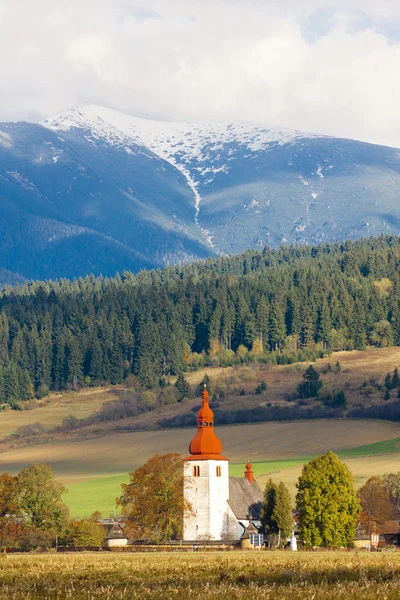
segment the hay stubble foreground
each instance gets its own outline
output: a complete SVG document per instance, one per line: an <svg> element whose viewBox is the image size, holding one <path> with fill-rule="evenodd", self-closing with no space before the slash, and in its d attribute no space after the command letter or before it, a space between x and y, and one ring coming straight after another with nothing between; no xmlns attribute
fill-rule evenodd
<svg viewBox="0 0 400 600"><path fill-rule="evenodd" d="M370 599L393 600L400 597L400 553L372 554L352 552L300 552L296 553L280 552L238 552L227 553L207 552L187 553L89 554L38 555L34 556L12 555L0 558L0 598L10 600L64 599L85 600L100 598L107 600L138 598L146 600L155 599L218 598L219 600L264 598L311 599Z"/></svg>

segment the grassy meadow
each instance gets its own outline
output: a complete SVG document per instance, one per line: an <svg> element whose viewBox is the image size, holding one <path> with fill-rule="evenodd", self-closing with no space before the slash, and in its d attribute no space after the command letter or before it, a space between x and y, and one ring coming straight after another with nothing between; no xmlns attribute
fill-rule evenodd
<svg viewBox="0 0 400 600"><path fill-rule="evenodd" d="M299 600L349 600L353 599L374 600L379 597L385 600L397 599L400 595L400 553L393 554L345 552L297 552L236 551L222 552L127 554L122 553L9 556L0 558L0 599L9 600L19 599L30 600L66 598L77 600L90 600L98 598L104 600L133 599L150 600L159 598L181 600L202 598L224 600L252 600L256 598L272 600L276 598Z"/></svg>

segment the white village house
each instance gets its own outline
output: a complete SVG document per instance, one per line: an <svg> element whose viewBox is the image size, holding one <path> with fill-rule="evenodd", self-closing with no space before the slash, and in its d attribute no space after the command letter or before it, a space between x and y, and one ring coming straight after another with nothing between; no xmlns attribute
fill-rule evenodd
<svg viewBox="0 0 400 600"><path fill-rule="evenodd" d="M193 514L184 518L184 541L217 540L237 540L250 536L251 543L255 542L260 524L260 513L263 499L263 495L253 475L252 465L248 462L243 478L229 476L229 459L221 455L222 445L214 431L214 414L208 403L208 391L204 389L202 395L202 404L197 416L197 432L189 447L190 456L184 459L184 472L186 483L185 494L192 507Z"/></svg>

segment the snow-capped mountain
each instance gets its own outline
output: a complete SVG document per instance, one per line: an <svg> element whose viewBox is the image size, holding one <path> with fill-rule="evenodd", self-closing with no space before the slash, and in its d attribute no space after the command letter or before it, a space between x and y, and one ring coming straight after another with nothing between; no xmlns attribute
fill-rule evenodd
<svg viewBox="0 0 400 600"><path fill-rule="evenodd" d="M165 122L140 119L106 108L93 105L84 105L64 112L43 122L42 125L56 131L76 131L89 132L92 143L100 142L132 153L131 144L147 148L162 159L170 163L184 175L195 199L195 224L200 225L199 218L201 199L199 188L210 187L218 173L229 175L231 164L235 159L255 159L259 154L270 150L275 146L285 146L306 138L323 137L282 128L242 123L212 123L196 124L185 122ZM212 240L213 236L208 230L199 226L212 248L217 246ZM86 140L90 138L85 133Z"/></svg>
<svg viewBox="0 0 400 600"><path fill-rule="evenodd" d="M163 265L167 263L285 242L313 243L381 233L400 233L400 209L397 192L400 181L400 150L358 142L256 124L236 123L209 124L160 122L136 118L103 107L85 105L61 113L39 124L10 123L0 124L0 216L5 234L0 243L0 267L27 277L52 277L82 275L88 272L110 274L120 270Z"/></svg>

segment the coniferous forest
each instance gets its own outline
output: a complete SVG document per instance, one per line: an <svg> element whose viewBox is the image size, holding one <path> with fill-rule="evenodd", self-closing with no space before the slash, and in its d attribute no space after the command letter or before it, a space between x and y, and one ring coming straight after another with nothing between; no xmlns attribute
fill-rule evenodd
<svg viewBox="0 0 400 600"><path fill-rule="evenodd" d="M133 374L144 389L156 386L164 375L176 374L201 364L227 365L239 360L249 349L263 361L290 362L300 357L331 350L362 349L368 344L379 346L400 345L400 238L391 236L315 246L282 247L276 250L248 251L242 254L134 274L128 272L109 278L89 276L71 281L33 282L13 287L5 286L0 296L0 400L12 405L35 396L42 397L50 390L75 389L83 385L117 384Z"/></svg>

